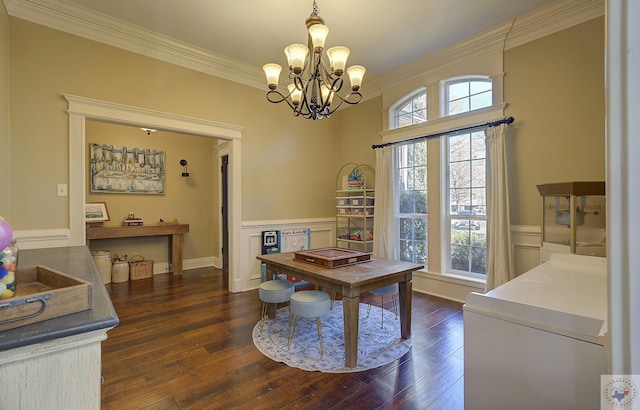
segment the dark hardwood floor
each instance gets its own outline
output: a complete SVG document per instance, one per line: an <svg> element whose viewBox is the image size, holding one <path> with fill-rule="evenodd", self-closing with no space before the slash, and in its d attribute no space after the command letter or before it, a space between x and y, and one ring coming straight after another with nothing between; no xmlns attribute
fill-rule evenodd
<svg viewBox="0 0 640 410"><path fill-rule="evenodd" d="M405 356L393 363L370 371L342 374L333 374L303 371L271 360L257 350L252 341L252 330L260 315L261 303L256 290L242 293L229 293L226 274L220 270L208 268L187 271L181 276L157 275L153 278L107 285L121 323L109 332L102 348L103 377L102 409L278 409L289 408L322 409L437 409L455 410L463 408L463 328L461 304L414 292L413 297L412 326L413 347ZM374 297L374 303L379 304L381 299Z"/></svg>

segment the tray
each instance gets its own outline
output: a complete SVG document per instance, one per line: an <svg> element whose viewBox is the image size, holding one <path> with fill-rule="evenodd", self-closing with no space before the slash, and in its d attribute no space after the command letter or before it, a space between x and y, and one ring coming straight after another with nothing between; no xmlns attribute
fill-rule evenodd
<svg viewBox="0 0 640 410"><path fill-rule="evenodd" d="M92 283L83 280L41 265L35 265L17 269L16 275L16 296L9 299L0 300L0 331L14 328L90 309L93 307Z"/></svg>
<svg viewBox="0 0 640 410"><path fill-rule="evenodd" d="M293 252L294 254L294 259L300 261L331 269L349 265L371 261L371 253L364 252L348 249L332 247Z"/></svg>

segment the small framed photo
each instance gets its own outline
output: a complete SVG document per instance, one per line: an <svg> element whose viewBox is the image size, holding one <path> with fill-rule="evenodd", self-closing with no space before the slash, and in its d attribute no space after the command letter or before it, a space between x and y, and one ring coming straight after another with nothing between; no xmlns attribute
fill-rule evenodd
<svg viewBox="0 0 640 410"><path fill-rule="evenodd" d="M106 203L102 202L95 203L85 203L85 221L88 223L101 222L110 221L106 205Z"/></svg>

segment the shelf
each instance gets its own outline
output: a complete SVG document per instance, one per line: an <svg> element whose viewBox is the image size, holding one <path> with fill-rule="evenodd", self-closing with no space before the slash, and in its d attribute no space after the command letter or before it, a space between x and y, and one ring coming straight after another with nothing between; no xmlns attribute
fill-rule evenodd
<svg viewBox="0 0 640 410"><path fill-rule="evenodd" d="M337 176L336 181L336 243L338 247L358 249L370 253L373 249L373 223L375 204L374 171L371 166L365 164L359 165L350 163L343 166ZM352 237L363 237L367 240L349 239ZM354 185L360 185L355 189L344 189Z"/></svg>

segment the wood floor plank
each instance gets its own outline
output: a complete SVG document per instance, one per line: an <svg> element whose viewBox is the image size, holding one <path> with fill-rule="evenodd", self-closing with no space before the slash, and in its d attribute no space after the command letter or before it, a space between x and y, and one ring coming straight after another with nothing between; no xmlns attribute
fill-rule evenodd
<svg viewBox="0 0 640 410"><path fill-rule="evenodd" d="M228 292L228 277L223 271L212 268L186 270L182 276L157 275L149 279L106 285L120 319L120 325L109 332L102 348L103 376L102 409L198 409L274 409L293 408L316 409L441 408L452 410L462 409L461 393L462 389L462 304L414 292L412 312L413 347L406 355L390 364L364 372L336 374L303 371L271 360L258 351L253 344L252 331L260 316L261 303L256 291L233 293ZM391 298L385 298L384 308L392 309ZM373 298L374 306L382 303L378 296ZM367 304L369 296L364 294L360 301Z"/></svg>

